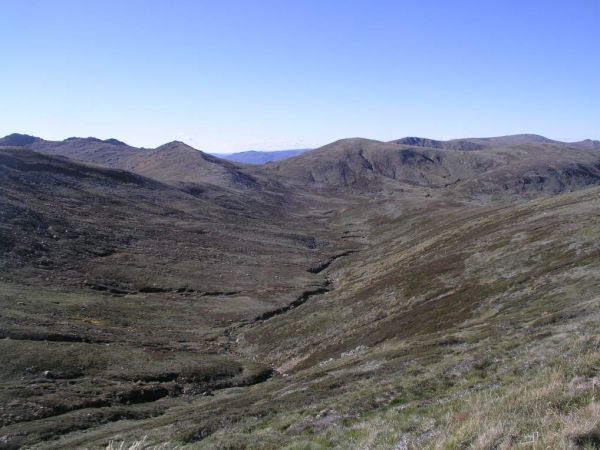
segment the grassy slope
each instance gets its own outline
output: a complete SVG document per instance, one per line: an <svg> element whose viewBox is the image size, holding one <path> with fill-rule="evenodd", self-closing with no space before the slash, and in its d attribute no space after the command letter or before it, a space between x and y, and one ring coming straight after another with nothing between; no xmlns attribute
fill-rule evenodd
<svg viewBox="0 0 600 450"><path fill-rule="evenodd" d="M249 388L219 391L214 397L193 400L189 405L171 409L159 417L136 422L124 421L98 427L86 435L73 434L56 446L75 446L93 442L104 446L113 437L131 441L146 436L146 443L167 441L196 448L549 448L596 448L599 442L599 410L597 400L599 294L599 188L521 204L479 208L467 207L429 210L425 204L419 213L397 214L403 203L396 204L396 214L373 215L368 223L372 243L361 252L336 261L326 271L336 289L289 312L256 325L238 330L239 350L279 366L287 374ZM347 211L344 220L352 221L352 211Z"/></svg>

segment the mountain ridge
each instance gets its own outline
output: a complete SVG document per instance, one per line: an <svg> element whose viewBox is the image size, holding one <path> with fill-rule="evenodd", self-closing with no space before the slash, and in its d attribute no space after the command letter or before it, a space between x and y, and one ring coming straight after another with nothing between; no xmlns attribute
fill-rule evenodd
<svg viewBox="0 0 600 450"><path fill-rule="evenodd" d="M180 141L173 141L152 149L134 148L116 139L74 138L56 142L10 134L10 139L26 143L25 147L47 154L64 156L90 163L127 170L165 182L194 190L203 189L195 186L212 186L228 189L244 189L263 190L274 183L281 185L297 184L317 188L349 189L353 191L393 192L399 189L427 188L438 189L452 186L452 194L472 198L527 195L531 196L562 192L598 183L600 176L600 142L589 140L572 143L563 143L534 134L523 134L486 138L473 138L442 141L411 137L386 142L362 138L344 138L308 152L262 165L248 165L227 160L196 149Z"/></svg>
<svg viewBox="0 0 600 450"><path fill-rule="evenodd" d="M568 146L600 149L600 141L596 141L589 139L581 140L583 141L568 142L553 140L540 135L532 134L518 134L514 135L510 135L482 138L463 138L447 140L435 140L426 138L414 137L407 137L395 140L389 142L423 147L469 151L470 150L480 150L485 148L500 147L538 143L555 144Z"/></svg>
<svg viewBox="0 0 600 450"><path fill-rule="evenodd" d="M261 170L292 182L324 188L346 187L355 191L370 191L381 192L415 188L451 189L452 194L471 198L495 196L545 195L577 189L582 186L598 184L600 180L600 153L590 146L573 147L568 145L540 142L523 144L523 137L495 139L488 147L476 149L470 146L468 150L427 147L357 138L342 139L305 154L270 164ZM507 143L512 145L496 146L495 142Z"/></svg>

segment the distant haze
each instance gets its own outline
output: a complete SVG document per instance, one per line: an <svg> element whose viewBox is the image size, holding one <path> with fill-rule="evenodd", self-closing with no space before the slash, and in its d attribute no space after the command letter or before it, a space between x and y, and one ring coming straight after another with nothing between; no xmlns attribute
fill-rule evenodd
<svg viewBox="0 0 600 450"><path fill-rule="evenodd" d="M252 164L262 164L273 161L276 161L300 155L310 150L311 149L293 149L289 150L284 150L262 151L253 150L229 154L212 154L214 155L227 160L241 163Z"/></svg>

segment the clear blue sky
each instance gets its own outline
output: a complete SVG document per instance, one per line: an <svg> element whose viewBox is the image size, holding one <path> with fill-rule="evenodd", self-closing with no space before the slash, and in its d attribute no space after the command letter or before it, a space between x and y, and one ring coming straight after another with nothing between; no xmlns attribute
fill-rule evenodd
<svg viewBox="0 0 600 450"><path fill-rule="evenodd" d="M152 147L177 138L206 151L315 147L343 137L359 136L387 140L409 135L443 138L498 135L528 132L563 140L600 139L600 0L356 1L347 0L255 1L1 0L0 9L1 90L0 135L19 131L55 140L75 136L115 137L134 145Z"/></svg>

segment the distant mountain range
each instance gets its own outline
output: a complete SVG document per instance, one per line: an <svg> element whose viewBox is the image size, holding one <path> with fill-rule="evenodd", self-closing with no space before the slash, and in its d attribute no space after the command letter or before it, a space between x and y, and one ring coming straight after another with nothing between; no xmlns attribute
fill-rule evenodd
<svg viewBox="0 0 600 450"><path fill-rule="evenodd" d="M116 139L109 139L103 140L92 137L84 138L73 137L60 141L46 141L39 137L23 134L13 133L0 139L0 146L30 146L39 142L56 142L55 147L64 148L65 144L85 144L87 154L90 145L102 146L107 144L113 146L122 146L132 148L123 142ZM278 161L303 154L312 149L291 149L287 150L265 151L254 150L232 153L208 153L225 160L246 164L263 164L273 161ZM48 146L44 144L40 145L44 147ZM187 144L180 143L182 146Z"/></svg>
<svg viewBox="0 0 600 450"><path fill-rule="evenodd" d="M252 150L228 154L212 153L215 156L231 161L246 164L264 164L273 161L277 161L300 155L312 149L291 149L289 150L265 151L260 151Z"/></svg>
<svg viewBox="0 0 600 450"><path fill-rule="evenodd" d="M43 154L68 157L83 162L136 173L186 190L211 189L262 190L276 181L281 186L332 188L364 192L403 189L409 186L440 188L450 187L460 190L462 196L531 194L560 192L598 183L600 178L599 141L587 140L570 143L556 141L535 134L526 134L485 138L470 138L441 141L416 137L407 137L387 142L358 138L343 139L314 150L300 149L269 152L252 151L223 155L208 154L179 141L174 141L152 149L132 147L117 139L69 138L62 141L49 141L29 135L12 134L0 139L0 146L24 147Z"/></svg>

